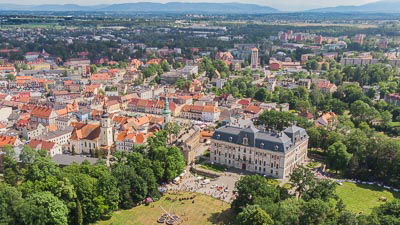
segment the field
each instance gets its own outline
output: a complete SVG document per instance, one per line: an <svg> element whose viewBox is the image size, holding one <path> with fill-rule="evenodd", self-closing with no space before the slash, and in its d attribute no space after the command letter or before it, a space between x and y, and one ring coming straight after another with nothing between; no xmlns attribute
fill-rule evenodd
<svg viewBox="0 0 400 225"><path fill-rule="evenodd" d="M129 210L116 211L110 220L97 222L97 225L148 225L157 224L158 219L164 212L160 207L160 206L170 213L177 215L182 218L184 222L181 224L195 225L218 224L231 224L227 222L233 218L233 214L229 208L230 206L228 203L203 195L197 193L192 204L192 200L176 201L167 200L168 196L170 199L191 197L195 193L183 193L179 195L165 195L162 199L147 206L142 205Z"/></svg>
<svg viewBox="0 0 400 225"><path fill-rule="evenodd" d="M370 214L373 208L380 205L385 202L379 200L379 198L383 197L387 199L387 201L393 200L395 197L399 198L400 196L398 193L392 192L378 186L374 185L368 185L349 183L345 182L342 186L338 186L336 190L338 195L343 201L347 209L355 213Z"/></svg>

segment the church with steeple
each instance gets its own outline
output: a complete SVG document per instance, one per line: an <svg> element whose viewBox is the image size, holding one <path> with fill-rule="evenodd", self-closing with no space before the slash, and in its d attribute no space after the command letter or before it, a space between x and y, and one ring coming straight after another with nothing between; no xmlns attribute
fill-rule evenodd
<svg viewBox="0 0 400 225"><path fill-rule="evenodd" d="M100 131L101 129L100 136L100 142L101 146L107 147L111 147L112 146L114 142L113 137L113 132L111 120L107 111L106 107L104 107L103 110L103 114L101 118L101 124Z"/></svg>

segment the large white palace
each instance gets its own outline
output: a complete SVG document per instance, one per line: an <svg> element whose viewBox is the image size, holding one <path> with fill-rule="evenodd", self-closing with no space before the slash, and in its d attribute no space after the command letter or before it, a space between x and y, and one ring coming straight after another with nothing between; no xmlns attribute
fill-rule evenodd
<svg viewBox="0 0 400 225"><path fill-rule="evenodd" d="M230 123L216 130L213 135L211 141L211 162L224 165L281 179L287 179L295 167L305 162L307 155L308 141L309 137L304 129L294 125L280 132L262 131L257 129L250 120L233 119Z"/></svg>

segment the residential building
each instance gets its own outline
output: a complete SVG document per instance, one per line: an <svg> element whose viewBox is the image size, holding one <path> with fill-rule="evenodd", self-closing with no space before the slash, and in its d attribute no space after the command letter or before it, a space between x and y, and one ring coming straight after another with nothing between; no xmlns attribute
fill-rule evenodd
<svg viewBox="0 0 400 225"><path fill-rule="evenodd" d="M45 150L48 154L51 158L52 157L58 154L62 154L62 147L59 145L53 142L49 141L46 141L34 139L29 142L28 146L36 150Z"/></svg>
<svg viewBox="0 0 400 225"><path fill-rule="evenodd" d="M179 116L182 118L190 119L195 120L199 120L209 122L216 122L219 118L220 114L220 110L217 107L213 106L205 105L207 106L189 105L184 105L182 108Z"/></svg>

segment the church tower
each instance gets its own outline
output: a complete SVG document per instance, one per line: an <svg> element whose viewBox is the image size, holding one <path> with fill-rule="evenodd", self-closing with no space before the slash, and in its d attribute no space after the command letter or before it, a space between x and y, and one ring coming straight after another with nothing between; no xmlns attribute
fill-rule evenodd
<svg viewBox="0 0 400 225"><path fill-rule="evenodd" d="M167 96L165 102L164 106L163 115L164 120L164 124L163 124L164 126L171 121L171 112L169 108L169 102Z"/></svg>
<svg viewBox="0 0 400 225"><path fill-rule="evenodd" d="M100 145L103 146L112 146L113 144L113 132L111 123L111 119L110 119L106 109L104 109L103 112L103 114L101 118L101 122Z"/></svg>

